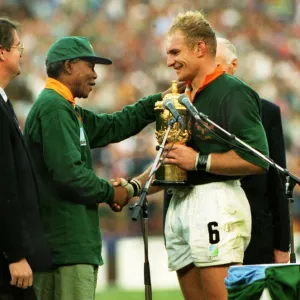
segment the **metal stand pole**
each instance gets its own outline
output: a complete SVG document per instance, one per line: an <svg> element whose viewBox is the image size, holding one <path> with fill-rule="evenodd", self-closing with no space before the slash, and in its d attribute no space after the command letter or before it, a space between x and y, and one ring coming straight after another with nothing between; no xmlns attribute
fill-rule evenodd
<svg viewBox="0 0 300 300"><path fill-rule="evenodd" d="M294 237L293 224L292 205L294 201L293 198L293 189L296 183L297 182L292 181L291 183L291 179L289 175L287 175L286 177L286 181L285 188L286 186L285 193L285 194L289 202L289 208L290 228L290 263L296 263L296 258L294 246Z"/></svg>
<svg viewBox="0 0 300 300"><path fill-rule="evenodd" d="M143 216L141 216L141 222L142 232L144 244L144 255L145 259L144 264L144 275L145 295L145 299L153 300L152 299L152 291L151 280L150 267L148 255L148 202L146 198L144 203L143 210Z"/></svg>
<svg viewBox="0 0 300 300"><path fill-rule="evenodd" d="M139 201L135 205L130 208L133 209L132 220L136 221L138 216L141 215L141 222L142 232L144 244L144 258L145 256L144 265L144 274L145 296L145 300L152 300L152 292L151 281L150 266L148 258L148 202L146 197L150 185L152 180L152 178L157 169L159 164L159 160L162 153L168 137L171 128L176 121L172 118L169 122L162 144L158 148L158 152L155 159L150 172L149 177L146 182L144 187L142 190ZM142 214L140 213L142 209Z"/></svg>

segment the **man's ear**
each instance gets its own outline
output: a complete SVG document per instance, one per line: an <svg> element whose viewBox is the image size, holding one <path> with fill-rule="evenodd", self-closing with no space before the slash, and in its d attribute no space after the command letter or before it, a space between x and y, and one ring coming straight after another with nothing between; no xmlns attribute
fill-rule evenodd
<svg viewBox="0 0 300 300"><path fill-rule="evenodd" d="M6 60L4 58L4 50L5 50L1 44L0 46L0 60L2 61Z"/></svg>
<svg viewBox="0 0 300 300"><path fill-rule="evenodd" d="M206 45L204 41L198 41L196 45L197 56L200 57L202 57L207 50L207 49Z"/></svg>
<svg viewBox="0 0 300 300"><path fill-rule="evenodd" d="M238 67L238 60L239 59L235 58L231 61L232 68L234 73L235 73Z"/></svg>
<svg viewBox="0 0 300 300"><path fill-rule="evenodd" d="M70 60L66 60L64 63L64 72L70 75L72 74L72 64Z"/></svg>

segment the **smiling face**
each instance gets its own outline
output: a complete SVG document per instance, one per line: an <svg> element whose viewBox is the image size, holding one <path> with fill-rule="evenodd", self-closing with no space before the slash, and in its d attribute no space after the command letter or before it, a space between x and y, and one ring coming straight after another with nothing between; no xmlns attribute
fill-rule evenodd
<svg viewBox="0 0 300 300"><path fill-rule="evenodd" d="M178 30L168 36L166 52L167 52L167 63L168 67L172 67L176 72L179 81L191 81L197 76L199 69L198 61L199 57L199 44L192 48L188 47L184 36L180 30Z"/></svg>
<svg viewBox="0 0 300 300"><path fill-rule="evenodd" d="M71 71L70 86L73 96L79 98L87 98L89 94L92 90L92 86L94 86L97 75L94 68L95 68L95 63L85 60L78 60L78 61L71 63L69 67Z"/></svg>

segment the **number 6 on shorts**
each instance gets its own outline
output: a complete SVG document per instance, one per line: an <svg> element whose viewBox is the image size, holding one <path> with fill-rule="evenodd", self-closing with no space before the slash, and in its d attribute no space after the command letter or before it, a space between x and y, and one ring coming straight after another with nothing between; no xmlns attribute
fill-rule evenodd
<svg viewBox="0 0 300 300"><path fill-rule="evenodd" d="M213 228L218 227L218 223L214 221L215 222L210 222L207 224L209 236L209 240L210 244L217 244L220 240L220 238L219 231L216 229Z"/></svg>

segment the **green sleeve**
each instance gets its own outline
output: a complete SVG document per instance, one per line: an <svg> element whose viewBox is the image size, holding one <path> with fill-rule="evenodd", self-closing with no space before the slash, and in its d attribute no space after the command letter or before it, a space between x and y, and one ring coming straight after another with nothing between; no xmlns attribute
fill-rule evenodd
<svg viewBox="0 0 300 300"><path fill-rule="evenodd" d="M223 102L224 122L228 124L227 130L241 140L260 152L265 155L269 155L268 146L265 131L261 122L260 112L261 110L261 104L258 95L253 91L249 89L243 88L230 93L225 97ZM242 158L249 162L259 166L267 170L269 166L267 162L248 151L244 151L238 148L234 148L234 151ZM244 147L239 142L233 142L237 145Z"/></svg>
<svg viewBox="0 0 300 300"><path fill-rule="evenodd" d="M64 192L70 192L73 196L74 201L84 204L88 204L104 202L111 203L114 196L114 191L112 186L106 181L97 177L93 170L87 166L82 157L86 155L86 149L80 146L80 127L75 115L65 109L57 109L41 117L43 151L44 161L48 170L51 174L53 179Z"/></svg>
<svg viewBox="0 0 300 300"><path fill-rule="evenodd" d="M91 148L102 147L112 143L121 141L140 132L144 127L155 120L155 115L154 106L156 101L161 101L161 93L152 95L142 98L135 104L126 106L120 111L110 114L96 114L86 110L82 110L80 113L83 118L83 122L86 133L88 137Z"/></svg>

